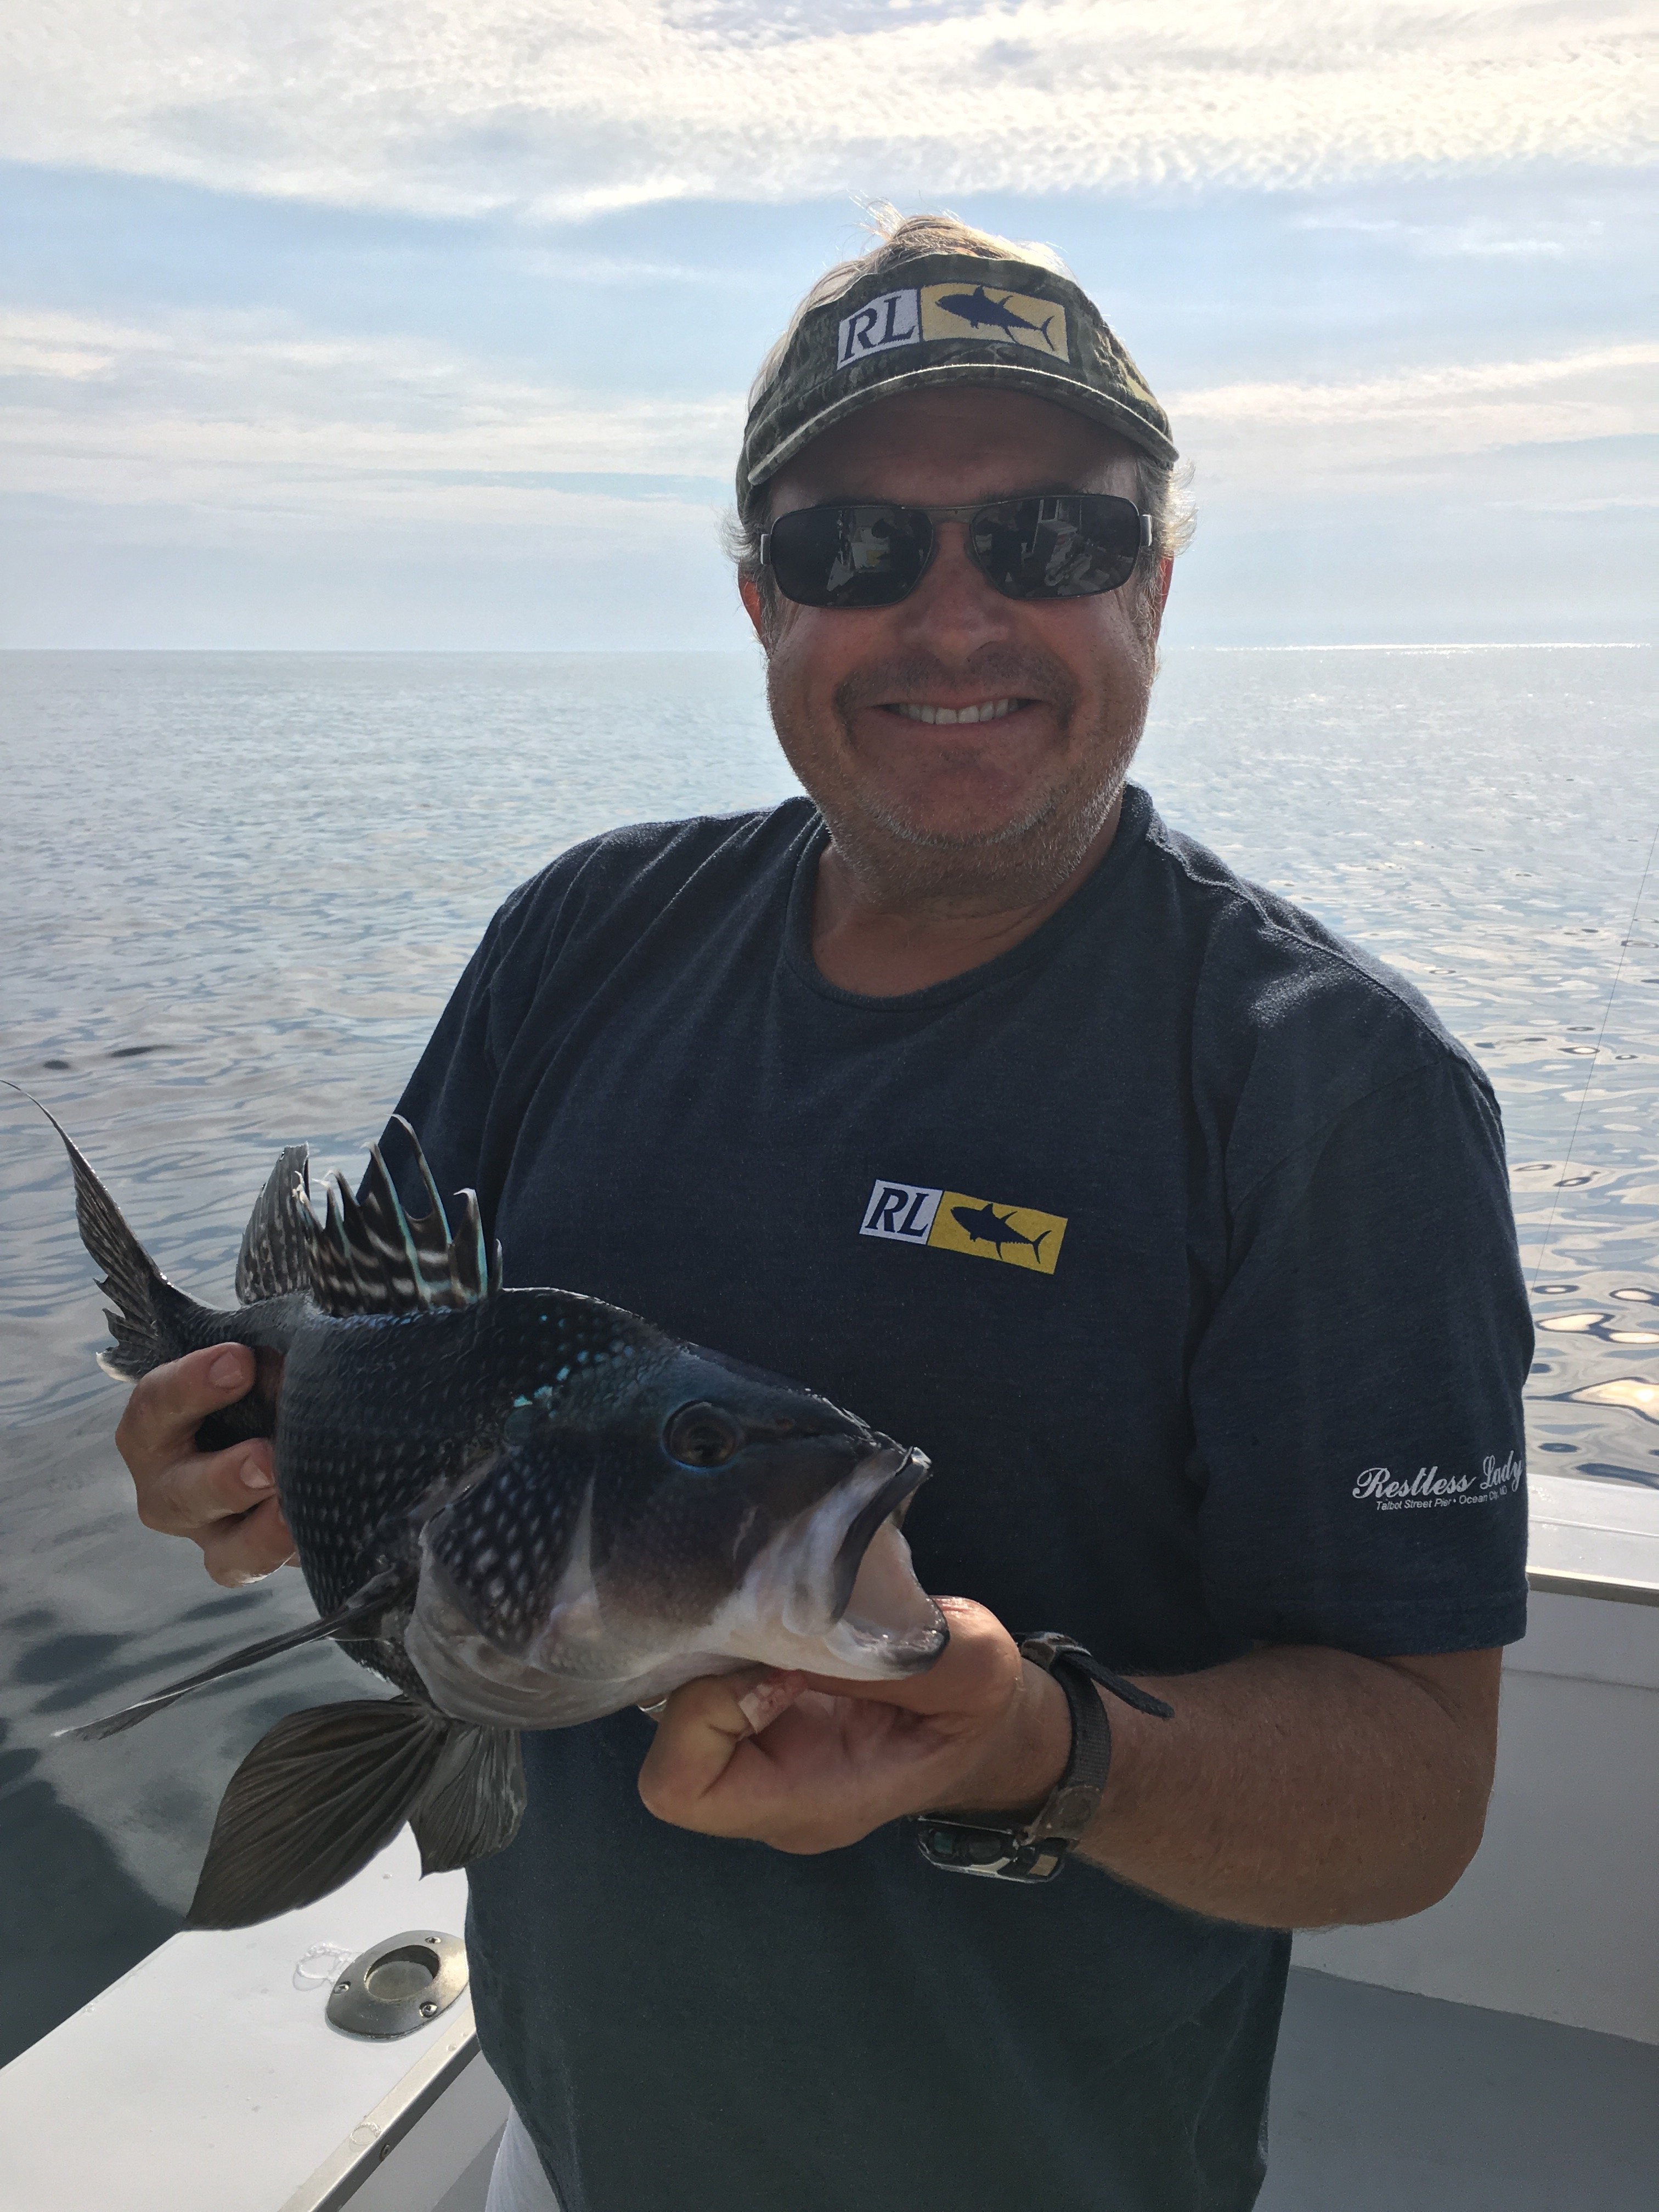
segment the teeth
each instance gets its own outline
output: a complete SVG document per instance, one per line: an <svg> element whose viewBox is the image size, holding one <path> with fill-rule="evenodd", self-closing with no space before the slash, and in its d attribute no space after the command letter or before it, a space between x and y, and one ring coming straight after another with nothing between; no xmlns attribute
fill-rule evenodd
<svg viewBox="0 0 1659 2212"><path fill-rule="evenodd" d="M1021 702L1013 697L985 702L959 709L914 702L899 702L896 710L906 718L931 726L975 724L1001 720L1012 713Z"/></svg>

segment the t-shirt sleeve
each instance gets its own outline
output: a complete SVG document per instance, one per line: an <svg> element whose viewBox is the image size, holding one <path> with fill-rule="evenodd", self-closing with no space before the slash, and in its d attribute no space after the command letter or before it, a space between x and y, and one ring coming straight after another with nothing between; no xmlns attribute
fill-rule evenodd
<svg viewBox="0 0 1659 2212"><path fill-rule="evenodd" d="M495 1073L490 1046L491 984L498 962L501 919L498 914L459 979L395 1109L416 1133L441 1194L477 1186L484 1121L493 1092ZM423 1212L428 1202L408 1146L395 1122L389 1122L381 1143L405 1205Z"/></svg>
<svg viewBox="0 0 1659 2212"><path fill-rule="evenodd" d="M1325 1644L1379 1657L1492 1647L1524 1634L1526 1520L1522 1393L1534 1338L1518 1259L1498 1108L1479 1075L1448 1052L1363 1097L1318 1136L1283 1159L1235 1207L1231 1265L1191 1367L1201 1571L1216 1619L1252 1639Z"/></svg>
<svg viewBox="0 0 1659 2212"><path fill-rule="evenodd" d="M549 962L557 954L569 890L592 847L591 843L572 849L512 894L495 914L459 978L395 1109L416 1134L441 1194L471 1188L477 1193L489 1234L514 1132L501 1129L499 1092L502 1050L521 1028ZM393 1122L383 1136L386 1157L406 1205L423 1211L428 1201L410 1147Z"/></svg>

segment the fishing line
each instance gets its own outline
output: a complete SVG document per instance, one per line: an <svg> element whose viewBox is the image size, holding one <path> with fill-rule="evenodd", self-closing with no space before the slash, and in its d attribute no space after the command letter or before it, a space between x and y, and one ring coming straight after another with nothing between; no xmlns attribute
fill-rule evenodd
<svg viewBox="0 0 1659 2212"><path fill-rule="evenodd" d="M1656 826L1627 925L1591 1057L1561 1173L1556 1185L1545 1235L1528 1294L1534 1293L1547 1257L1561 1191L1569 1175L1584 1108L1599 1063L1602 1042L1655 857L1659 851L1659 826Z"/></svg>

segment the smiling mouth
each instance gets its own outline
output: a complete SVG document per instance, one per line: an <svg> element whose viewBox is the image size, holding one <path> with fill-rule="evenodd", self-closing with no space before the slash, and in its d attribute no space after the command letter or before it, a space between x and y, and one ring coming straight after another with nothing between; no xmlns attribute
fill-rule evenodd
<svg viewBox="0 0 1659 2212"><path fill-rule="evenodd" d="M957 708L913 702L888 702L887 710L907 719L930 726L954 726L985 723L1003 720L1018 709L1036 702L1024 698L1004 697Z"/></svg>

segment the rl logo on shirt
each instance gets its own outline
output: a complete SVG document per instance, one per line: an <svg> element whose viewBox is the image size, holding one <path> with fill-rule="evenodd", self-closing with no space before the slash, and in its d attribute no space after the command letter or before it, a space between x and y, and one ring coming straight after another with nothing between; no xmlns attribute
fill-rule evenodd
<svg viewBox="0 0 1659 2212"><path fill-rule="evenodd" d="M1007 1206L939 1188L918 1186L878 1178L872 1189L860 1226L860 1234L994 1259L1035 1272L1054 1273L1067 1219L1030 1208Z"/></svg>

